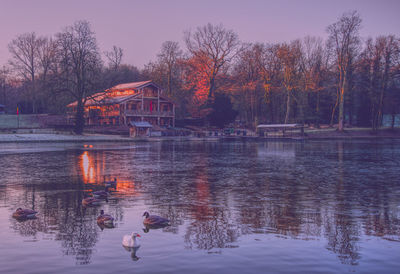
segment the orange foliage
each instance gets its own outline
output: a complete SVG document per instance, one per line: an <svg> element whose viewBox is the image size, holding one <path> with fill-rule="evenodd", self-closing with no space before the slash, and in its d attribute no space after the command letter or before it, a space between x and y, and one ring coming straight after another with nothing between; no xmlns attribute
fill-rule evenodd
<svg viewBox="0 0 400 274"><path fill-rule="evenodd" d="M183 87L184 89L193 91L191 103L189 110L193 117L199 117L203 116L201 110L200 112L200 107L204 105L207 101L210 87L209 74L209 66L211 62L208 57L204 56L203 57L195 56L185 61L185 66L186 68L184 76L184 83Z"/></svg>

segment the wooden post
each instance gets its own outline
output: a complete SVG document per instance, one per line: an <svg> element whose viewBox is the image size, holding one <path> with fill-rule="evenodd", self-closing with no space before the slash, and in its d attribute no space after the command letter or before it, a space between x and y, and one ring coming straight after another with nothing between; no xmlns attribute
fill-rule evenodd
<svg viewBox="0 0 400 274"><path fill-rule="evenodd" d="M142 99L141 106L141 110L144 111L144 93L142 88L141 90L142 94L141 99Z"/></svg>
<svg viewBox="0 0 400 274"><path fill-rule="evenodd" d="M126 120L126 102L124 102L120 107L120 114L121 120L124 125L127 125Z"/></svg>

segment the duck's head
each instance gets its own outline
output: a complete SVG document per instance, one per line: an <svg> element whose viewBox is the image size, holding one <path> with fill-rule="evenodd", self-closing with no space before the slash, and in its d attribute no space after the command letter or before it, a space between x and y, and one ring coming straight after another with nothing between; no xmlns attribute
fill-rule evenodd
<svg viewBox="0 0 400 274"><path fill-rule="evenodd" d="M16 211L21 211L23 209L21 208L17 208Z"/></svg>
<svg viewBox="0 0 400 274"><path fill-rule="evenodd" d="M132 235L132 238L141 237L138 233L133 232L131 235Z"/></svg>
<svg viewBox="0 0 400 274"><path fill-rule="evenodd" d="M101 210L100 213L102 216L104 214L104 210Z"/></svg>
<svg viewBox="0 0 400 274"><path fill-rule="evenodd" d="M115 178L114 176L114 182L118 181L117 180L116 176Z"/></svg>
<svg viewBox="0 0 400 274"><path fill-rule="evenodd" d="M145 212L144 213L142 216L145 216L147 219L150 215L147 211Z"/></svg>

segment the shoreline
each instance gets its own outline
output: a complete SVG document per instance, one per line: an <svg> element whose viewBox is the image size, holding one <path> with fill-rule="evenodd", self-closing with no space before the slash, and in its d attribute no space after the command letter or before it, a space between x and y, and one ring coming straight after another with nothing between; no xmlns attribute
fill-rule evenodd
<svg viewBox="0 0 400 274"><path fill-rule="evenodd" d="M322 130L308 131L305 136L264 137L252 136L232 136L204 137L182 136L149 137L145 138L133 138L126 136L98 134L91 134L77 135L58 133L23 133L19 134L15 133L10 133L0 134L0 143L20 143L67 142L74 142L78 143L85 142L149 142L172 141L218 141L222 140L229 141L281 141L285 140L289 141L322 140L334 140L377 139L400 139L400 129L391 130L389 129L383 129L375 133L367 129L353 129L338 132L334 130Z"/></svg>

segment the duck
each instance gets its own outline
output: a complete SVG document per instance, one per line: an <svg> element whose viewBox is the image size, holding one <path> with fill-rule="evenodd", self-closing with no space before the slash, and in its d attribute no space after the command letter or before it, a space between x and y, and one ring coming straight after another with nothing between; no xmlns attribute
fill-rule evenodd
<svg viewBox="0 0 400 274"><path fill-rule="evenodd" d="M93 197L99 199L107 199L107 198L109 195L108 189L110 188L107 187L106 186L104 191L96 191L92 192Z"/></svg>
<svg viewBox="0 0 400 274"><path fill-rule="evenodd" d="M142 237L137 233L134 232L130 235L125 235L123 236L122 245L127 248L136 248L140 247L140 244L138 239L136 238L138 237Z"/></svg>
<svg viewBox="0 0 400 274"><path fill-rule="evenodd" d="M145 212L144 212L143 216L145 216L143 223L146 226L158 226L162 225L164 226L169 225L169 221L170 222L168 219L155 215L150 215L147 211Z"/></svg>
<svg viewBox="0 0 400 274"><path fill-rule="evenodd" d="M30 209L26 209L18 208L13 214L12 216L17 219L32 219L36 217L36 214L39 212Z"/></svg>
<svg viewBox="0 0 400 274"><path fill-rule="evenodd" d="M85 206L95 206L100 205L100 200L97 199L93 197L87 197L82 200L82 205Z"/></svg>
<svg viewBox="0 0 400 274"><path fill-rule="evenodd" d="M113 181L105 181L105 175L104 177L104 182L105 186L109 188L113 188L116 189L117 182L117 178L115 176Z"/></svg>
<svg viewBox="0 0 400 274"><path fill-rule="evenodd" d="M103 225L107 227L113 225L114 218L111 215L107 214L104 213L104 210L101 210L100 214L97 218L97 222L99 225Z"/></svg>

